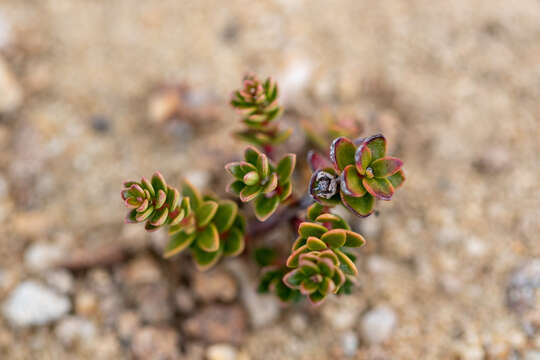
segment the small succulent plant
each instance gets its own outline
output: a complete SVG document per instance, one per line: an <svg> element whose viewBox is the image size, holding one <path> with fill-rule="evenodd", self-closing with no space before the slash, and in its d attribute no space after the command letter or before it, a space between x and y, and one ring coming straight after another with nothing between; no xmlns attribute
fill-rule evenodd
<svg viewBox="0 0 540 360"><path fill-rule="evenodd" d="M324 208L319 204L313 204L308 210L307 221L301 223L298 229L299 235L292 247L292 252L287 261L287 266L294 269L298 266L300 257L304 254L316 251L324 251L328 250L335 254L341 267L346 274L357 275L358 271L346 248L356 248L365 245L365 239L359 234L352 231L346 221L338 215L323 212Z"/></svg>
<svg viewBox="0 0 540 360"><path fill-rule="evenodd" d="M123 200L126 206L131 209L126 216L126 223L135 223L146 222L145 229L148 231L154 231L165 225L173 225L178 223L183 220L185 213L180 204L180 195L178 190L167 185L162 175L158 171L152 176L151 181L143 177L140 182L132 181L128 181L124 182L121 194Z"/></svg>
<svg viewBox="0 0 540 360"><path fill-rule="evenodd" d="M181 222L169 228L170 241L165 250L164 257L171 257L189 247L195 262L199 269L205 270L213 266L223 256L237 256L244 250L245 219L238 212L238 208L235 202L228 200L219 200L210 196L202 197L197 190L189 182L185 181L182 187L183 200L182 207L185 212L185 217Z"/></svg>
<svg viewBox="0 0 540 360"><path fill-rule="evenodd" d="M334 140L330 149L330 161L315 153L311 154L310 161L314 171L310 184L310 193L315 200L321 204L328 206L334 206L341 203L357 216L368 216L373 212L375 199L390 200L396 189L400 187L406 179L402 167L402 161L398 158L386 156L386 140L383 135L378 134L367 138L356 141L358 146L346 137L340 137Z"/></svg>
<svg viewBox="0 0 540 360"><path fill-rule="evenodd" d="M275 121L282 114L282 109L278 104L278 87L274 80L268 78L262 83L255 75L249 74L244 77L243 84L243 88L234 92L231 102L231 105L243 115L243 123L246 125L247 129L236 133L236 136L243 140L253 144L261 146L274 145L281 143L287 139L292 133L291 129L281 131Z"/></svg>
<svg viewBox="0 0 540 360"><path fill-rule="evenodd" d="M255 147L248 146L245 151L243 161L230 163L226 165L226 169L236 180L229 185L229 192L233 193L239 196L242 202L247 202L255 200L255 215L260 221L264 221L275 212L280 203L284 202L292 193L291 177L295 167L296 159L296 154L288 154L281 159L276 166L269 160L267 156L259 151Z"/></svg>
<svg viewBox="0 0 540 360"><path fill-rule="evenodd" d="M227 164L225 168L235 178L227 190L238 196L241 202L254 202L255 217L263 224L250 220L249 228L235 201L222 199L212 195L203 196L187 180L182 183L181 191L167 184L159 171L147 180L125 182L121 194L123 202L130 209L125 220L130 223L144 223L147 232L167 228L170 239L164 250L164 257L169 258L189 248L196 266L201 270L209 269L225 256L236 256L244 251L246 232L253 241L257 234L271 230L280 223L288 223L296 227L298 235L286 260L272 248L253 248L256 261L263 270L257 290L262 293L273 293L285 302L294 302L306 297L314 304L320 304L330 294L342 295L351 293L358 271L355 264L356 257L350 250L364 245L365 238L353 231L343 218L330 212L332 207L342 204L356 215L367 216L373 212L375 199L390 200L396 190L405 180L401 160L386 156L386 141L382 134L352 141L347 138L357 132L361 124L331 117L322 127L303 124L305 132L312 145L327 147L332 137L340 136L331 143L329 158L315 152L309 152L308 160L313 172L306 196L302 198L293 193L291 180L296 164L296 154L288 154L274 163L274 145L281 143L291 135L291 130L280 130L276 120L283 111L278 104L278 86L271 78L261 83L253 74L244 77L243 88L234 93L230 104L242 113L246 130L236 133L237 137L260 148L249 146L244 150L244 160ZM277 249L282 256L289 247L287 243ZM299 214L305 209L307 213L305 218ZM278 212L280 203L284 207Z"/></svg>

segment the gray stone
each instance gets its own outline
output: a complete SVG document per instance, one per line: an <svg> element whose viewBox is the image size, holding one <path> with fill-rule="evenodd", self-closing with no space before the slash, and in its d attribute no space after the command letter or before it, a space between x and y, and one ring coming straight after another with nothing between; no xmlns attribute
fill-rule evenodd
<svg viewBox="0 0 540 360"><path fill-rule="evenodd" d="M96 335L96 327L91 321L77 316L70 316L61 320L55 329L55 334L60 341L66 346L70 346L77 342L81 343L84 342L91 342Z"/></svg>
<svg viewBox="0 0 540 360"><path fill-rule="evenodd" d="M362 319L360 330L365 341L371 344L379 344L389 339L396 325L397 321L396 314L390 307L384 306L378 306L365 314Z"/></svg>
<svg viewBox="0 0 540 360"><path fill-rule="evenodd" d="M53 244L41 243L35 243L30 246L26 251L24 255L24 261L26 266L31 270L36 271L40 271L54 267L60 260L64 259L66 254L65 250L61 247L57 245Z"/></svg>
<svg viewBox="0 0 540 360"><path fill-rule="evenodd" d="M57 320L70 311L71 307L71 303L67 297L59 294L47 287L33 280L27 280L16 287L9 296L2 308L2 312L4 316L12 325L19 326L43 325Z"/></svg>
<svg viewBox="0 0 540 360"><path fill-rule="evenodd" d="M341 335L341 339L343 352L345 356L351 357L355 355L358 349L358 339L355 333L351 331L348 331Z"/></svg>

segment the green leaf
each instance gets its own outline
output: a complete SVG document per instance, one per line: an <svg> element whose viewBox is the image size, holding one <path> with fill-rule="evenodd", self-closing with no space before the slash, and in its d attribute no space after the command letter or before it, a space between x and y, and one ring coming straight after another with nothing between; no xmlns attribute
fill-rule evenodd
<svg viewBox="0 0 540 360"><path fill-rule="evenodd" d="M339 248L343 246L345 244L346 240L346 230L340 229L334 229L327 232L323 235L322 234L321 240L326 243L329 247L334 248Z"/></svg>
<svg viewBox="0 0 540 360"><path fill-rule="evenodd" d="M203 250L207 252L213 252L218 250L220 244L218 231L213 223L207 226L201 231L197 232L196 239L197 237L197 246Z"/></svg>
<svg viewBox="0 0 540 360"><path fill-rule="evenodd" d="M314 223L308 222L304 222L300 224L298 231L299 233L302 237L307 239L308 237L313 236L319 238L325 233L329 230L328 229L322 225L321 225Z"/></svg>
<svg viewBox="0 0 540 360"><path fill-rule="evenodd" d="M362 184L362 180L363 176L358 173L356 167L353 165L348 165L344 170L341 175L341 188L343 192L350 196L355 197L362 197L366 192Z"/></svg>
<svg viewBox="0 0 540 360"><path fill-rule="evenodd" d="M142 213L138 213L136 216L136 220L139 222L146 221L144 220L148 219L155 209L151 206L150 206Z"/></svg>
<svg viewBox="0 0 540 360"><path fill-rule="evenodd" d="M344 137L339 137L333 141L331 146L330 153L330 157L335 166L341 171L347 166L355 163L355 156L356 148L352 142L348 139Z"/></svg>
<svg viewBox="0 0 540 360"><path fill-rule="evenodd" d="M137 213L136 209L131 209L133 210L129 211L127 215L126 214L125 222L128 223L135 223L139 222L136 219Z"/></svg>
<svg viewBox="0 0 540 360"><path fill-rule="evenodd" d="M267 219L275 212L279 205L280 200L278 196L267 197L263 194L258 196L255 202L255 215L259 221L264 221Z"/></svg>
<svg viewBox="0 0 540 360"><path fill-rule="evenodd" d="M293 251L306 244L307 243L307 239L301 236L299 236L295 241L293 244L292 249Z"/></svg>
<svg viewBox="0 0 540 360"><path fill-rule="evenodd" d="M177 206L180 201L180 196L179 191L175 188L168 186L167 196L167 200L166 201L168 205L170 211L173 211Z"/></svg>
<svg viewBox="0 0 540 360"><path fill-rule="evenodd" d="M165 207L160 210L157 210L149 221L151 225L158 227L162 225L166 222L168 215L168 209L169 208Z"/></svg>
<svg viewBox="0 0 540 360"><path fill-rule="evenodd" d="M144 177L141 180L141 184L142 184L144 189L148 191L152 197L155 196L155 191L150 181Z"/></svg>
<svg viewBox="0 0 540 360"><path fill-rule="evenodd" d="M360 247L364 245L366 241L365 240L363 236L359 234L352 231L347 231L346 234L346 241L344 245L344 246L349 247Z"/></svg>
<svg viewBox="0 0 540 360"><path fill-rule="evenodd" d="M291 196L292 192L292 183L290 182L286 182L280 186L279 197L280 201L282 202L284 201Z"/></svg>
<svg viewBox="0 0 540 360"><path fill-rule="evenodd" d="M288 259L287 258L286 266L292 268L297 267L298 265L300 255L309 252L308 246L307 245L303 245L292 252Z"/></svg>
<svg viewBox="0 0 540 360"><path fill-rule="evenodd" d="M252 171L247 173L246 173L243 178L243 181L246 185L251 186L258 184L258 183L260 179L259 175L256 171Z"/></svg>
<svg viewBox="0 0 540 360"><path fill-rule="evenodd" d="M341 229L350 230L350 227L344 219L334 214L327 213L321 215L316 218L316 221L320 223L329 223L331 224L333 229Z"/></svg>
<svg viewBox="0 0 540 360"><path fill-rule="evenodd" d="M154 173L151 179L151 182L154 189L157 193L160 190L166 191L167 189L167 185L164 178L160 172L155 172L157 173Z"/></svg>
<svg viewBox="0 0 540 360"><path fill-rule="evenodd" d="M202 201L202 198L199 192L188 180L184 179L182 189L182 195L189 198L191 207L196 210L200 205Z"/></svg>
<svg viewBox="0 0 540 360"><path fill-rule="evenodd" d="M335 266L331 260L326 258L321 258L318 264L318 266L322 275L327 277L331 277L334 275L335 267Z"/></svg>
<svg viewBox="0 0 540 360"><path fill-rule="evenodd" d="M294 170L296 162L296 155L294 154L287 154L286 156L281 159L277 166L277 170L276 171L278 175L279 183L283 183L287 182L290 178Z"/></svg>
<svg viewBox="0 0 540 360"><path fill-rule="evenodd" d="M247 146L244 152L244 157L245 161L255 166L257 165L257 162L259 157L262 153L254 147L252 146Z"/></svg>
<svg viewBox="0 0 540 360"><path fill-rule="evenodd" d="M173 213L169 213L169 216L170 220L169 225L172 226L178 225L184 218L185 216L185 211L179 207L177 207Z"/></svg>
<svg viewBox="0 0 540 360"><path fill-rule="evenodd" d="M231 228L224 240L224 247L223 254L226 256L236 256L240 254L244 249L245 244L244 235L240 230L236 228Z"/></svg>
<svg viewBox="0 0 540 360"><path fill-rule="evenodd" d="M240 200L243 202L248 202L252 200L260 194L262 190L261 186L257 184L258 185L246 186L240 193Z"/></svg>
<svg viewBox="0 0 540 360"><path fill-rule="evenodd" d="M240 214L238 214L232 226L238 229L243 233L247 232L246 231L246 221L244 217Z"/></svg>
<svg viewBox="0 0 540 360"><path fill-rule="evenodd" d="M286 274L283 278L283 282L289 287L294 289L298 289L305 277L303 273L298 269L295 269Z"/></svg>
<svg viewBox="0 0 540 360"><path fill-rule="evenodd" d="M301 257L299 263L299 268L302 273L307 277L314 275L319 273L320 271L319 267L312 261L304 259L304 257Z"/></svg>
<svg viewBox="0 0 540 360"><path fill-rule="evenodd" d="M373 212L374 206L374 198L371 194L367 193L362 197L358 198L357 197L353 197L346 195L342 190L341 197L343 205L356 215L360 216L365 217L369 215Z"/></svg>
<svg viewBox="0 0 540 360"><path fill-rule="evenodd" d="M211 222L216 213L218 208L218 204L213 201L205 201L196 209L195 214L197 225L199 227L204 227Z"/></svg>
<svg viewBox="0 0 540 360"><path fill-rule="evenodd" d="M341 251L339 249L335 249L333 250L337 256L339 260L341 265L346 273L357 276L358 275L358 271L353 261Z"/></svg>
<svg viewBox="0 0 540 360"><path fill-rule="evenodd" d="M161 189L158 190L158 195L156 200L155 207L157 209L161 208L165 203L166 201L167 196L165 192Z"/></svg>
<svg viewBox="0 0 540 360"><path fill-rule="evenodd" d="M269 193L273 191L277 188L278 184L278 178L276 173L272 173L267 181L268 181L264 186L264 187L262 191L265 194Z"/></svg>
<svg viewBox="0 0 540 360"><path fill-rule="evenodd" d="M239 195L241 192L246 186L243 180L236 180L228 186L227 191L236 195Z"/></svg>
<svg viewBox="0 0 540 360"><path fill-rule="evenodd" d="M405 176L403 170L399 170L394 174L390 176L387 178L395 189L399 188L403 183L405 180Z"/></svg>
<svg viewBox="0 0 540 360"><path fill-rule="evenodd" d="M310 221L315 221L317 217L319 217L322 213L324 209L324 207L320 204L316 202L314 203L308 207L307 212L307 219Z"/></svg>
<svg viewBox="0 0 540 360"><path fill-rule="evenodd" d="M386 152L386 141L385 137L381 134L377 134L364 139L363 143L371 150L372 161L376 160L385 156Z"/></svg>
<svg viewBox="0 0 540 360"><path fill-rule="evenodd" d="M309 295L309 297L308 297L311 303L315 306L316 306L322 303L324 300L326 296L327 295L321 294L321 293L317 291Z"/></svg>
<svg viewBox="0 0 540 360"><path fill-rule="evenodd" d="M270 169L269 164L268 157L265 155L261 153L260 155L259 153L257 160L256 159L257 171L258 173L262 179L266 179L268 177Z"/></svg>
<svg viewBox="0 0 540 360"><path fill-rule="evenodd" d="M372 159L372 155L370 150L366 143L362 143L358 148L356 151L355 155L355 159L356 167L358 171L361 175L364 175L367 168L371 163Z"/></svg>
<svg viewBox="0 0 540 360"><path fill-rule="evenodd" d="M310 250L315 251L323 250L327 248L327 246L325 242L315 237L311 236L307 238L307 245Z"/></svg>
<svg viewBox="0 0 540 360"><path fill-rule="evenodd" d="M400 159L393 157L384 157L379 159L372 162L370 166L372 168L374 176L380 178L385 178L390 176L394 174L400 170L403 164L403 163Z"/></svg>
<svg viewBox="0 0 540 360"><path fill-rule="evenodd" d="M179 253L186 248L190 246L195 238L195 234L186 234L185 232L181 231L170 237L170 239L163 256L167 258Z"/></svg>
<svg viewBox="0 0 540 360"><path fill-rule="evenodd" d="M198 269L202 271L206 271L207 270L217 263L217 261L221 258L222 254L222 250L220 249L214 252L206 252L196 246L192 251L195 262Z"/></svg>
<svg viewBox="0 0 540 360"><path fill-rule="evenodd" d="M222 233L228 230L232 225L238 213L238 207L236 203L230 200L225 200L220 202L217 211L213 220L213 222L216 226L219 233Z"/></svg>
<svg viewBox="0 0 540 360"><path fill-rule="evenodd" d="M391 182L384 178L364 178L362 182L363 182L364 187L370 194L379 199L384 200L390 200L394 192L394 187L393 189Z"/></svg>

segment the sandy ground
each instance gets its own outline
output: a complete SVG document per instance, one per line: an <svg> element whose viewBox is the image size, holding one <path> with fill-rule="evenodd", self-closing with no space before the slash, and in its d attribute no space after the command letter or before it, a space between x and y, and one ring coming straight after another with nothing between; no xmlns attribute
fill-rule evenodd
<svg viewBox="0 0 540 360"><path fill-rule="evenodd" d="M180 1L0 0L0 8L0 196L0 301L4 303L23 280L51 283L51 271L39 256L33 266L30 250L43 243L68 257L82 249L99 249L112 244L130 248L129 257L110 266L59 273L73 282L65 291L71 311L46 325L17 326L0 316L0 354L2 359L125 358L176 358L197 359L227 352L207 345L220 342L237 359L540 359L540 283L540 225L539 144L540 82L540 2L534 0L376 1ZM228 299L195 294L192 308L179 306L178 293L192 293L195 276L189 259L159 260L152 250L163 238L144 234L142 227L123 226L124 209L118 195L121 181L161 171L169 180L187 176L210 189L227 182L221 165L239 156L242 146L224 135L238 127L237 117L226 102L246 71L275 76L283 88L282 100L288 110L286 121L295 128L299 117L316 121L324 108L364 118L368 130L384 129L393 144L392 152L404 160L408 181L391 203L379 203L380 215L356 223L369 242L357 260L361 273L355 294L347 298L331 300L316 310L302 305L278 309L269 319L255 324L240 275L244 259L220 265L243 289ZM185 83L192 87L191 111L203 113L211 108L211 121L163 121L148 114L148 104L161 86ZM188 331L186 322L204 310L218 305L241 313L228 330L239 337L217 339ZM392 316L364 329L370 311L383 308ZM162 291L164 303L144 303ZM382 341L370 341L369 332L382 332ZM79 321L72 329L66 319ZM299 148L293 140L286 146Z"/></svg>

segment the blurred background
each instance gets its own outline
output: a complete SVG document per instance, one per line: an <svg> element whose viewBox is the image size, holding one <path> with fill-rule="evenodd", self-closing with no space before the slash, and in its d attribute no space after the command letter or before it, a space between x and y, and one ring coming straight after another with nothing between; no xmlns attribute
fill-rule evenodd
<svg viewBox="0 0 540 360"><path fill-rule="evenodd" d="M540 184L540 126L540 4L537 0L413 1L332 1L282 0L252 1L20 0L0 0L0 358L5 359L441 359L540 359ZM200 187L223 194L228 179L222 165L239 157L243 146L228 135L240 126L238 116L227 104L246 71L277 78L286 110L282 122L296 131L284 149L301 153L308 149L302 123L323 124L327 117L354 119L365 136L382 130L391 143L390 153L403 159L408 180L391 202L378 202L379 215L356 221L353 226L369 240L356 261L361 273L354 293L313 308L304 304L284 306L272 295L256 295L257 271L246 257L222 261L213 272L197 273L187 255L163 261L158 254L167 236L163 231L147 235L142 226L123 225L125 211L119 195L122 179L138 179L159 169L173 186L184 176ZM301 195L309 174L298 171L295 188ZM270 235L292 243L294 235L285 229Z"/></svg>

